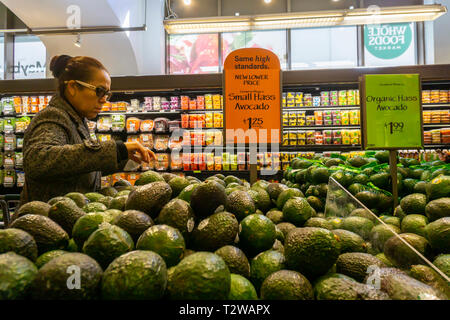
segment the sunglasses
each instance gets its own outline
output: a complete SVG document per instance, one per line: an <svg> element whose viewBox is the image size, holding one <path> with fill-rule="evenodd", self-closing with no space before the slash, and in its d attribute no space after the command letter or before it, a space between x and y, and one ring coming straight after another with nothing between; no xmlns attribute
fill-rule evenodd
<svg viewBox="0 0 450 320"><path fill-rule="evenodd" d="M106 100L109 101L112 96L112 92L108 90L101 86L96 87L96 86L89 84L79 80L74 80L77 84L95 91L96 92L96 96L100 99L106 96ZM66 83L68 82L67 80Z"/></svg>

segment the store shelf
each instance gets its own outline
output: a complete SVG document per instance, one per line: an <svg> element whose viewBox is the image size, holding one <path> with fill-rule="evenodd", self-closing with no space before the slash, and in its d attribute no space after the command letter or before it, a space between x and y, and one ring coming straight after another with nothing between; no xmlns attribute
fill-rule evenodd
<svg viewBox="0 0 450 320"><path fill-rule="evenodd" d="M425 109L435 109L450 108L450 104L424 104L421 106Z"/></svg>
<svg viewBox="0 0 450 320"><path fill-rule="evenodd" d="M433 124L424 124L423 127L426 128L435 128L450 127L450 123L435 123Z"/></svg>
<svg viewBox="0 0 450 320"><path fill-rule="evenodd" d="M223 112L223 109L194 109L190 110L181 110L181 113L190 113L188 114L195 113L200 113L217 112Z"/></svg>
<svg viewBox="0 0 450 320"><path fill-rule="evenodd" d="M280 150L287 151L298 151L303 152L312 151L310 152L317 151L321 152L332 151L353 151L362 150L362 146L360 145L302 145L298 146L284 146L280 147Z"/></svg>
<svg viewBox="0 0 450 320"><path fill-rule="evenodd" d="M428 145L424 145L424 149L450 149L450 144L430 144Z"/></svg>
<svg viewBox="0 0 450 320"><path fill-rule="evenodd" d="M296 130L312 130L317 129L315 130L326 129L355 129L360 128L360 125L347 125L343 126L297 126L287 127L289 126L283 127L283 131Z"/></svg>
<svg viewBox="0 0 450 320"><path fill-rule="evenodd" d="M175 114L177 115L181 113L179 109L178 109L174 111L156 111L138 112L134 112L114 111L107 111L101 112L98 114L99 116L108 115L116 115L114 114L136 116L143 115L171 115Z"/></svg>
<svg viewBox="0 0 450 320"><path fill-rule="evenodd" d="M348 105L344 106L326 106L306 107L283 107L282 110L283 112L298 111L306 111L310 110L314 111L333 110L359 110L361 106L357 105Z"/></svg>

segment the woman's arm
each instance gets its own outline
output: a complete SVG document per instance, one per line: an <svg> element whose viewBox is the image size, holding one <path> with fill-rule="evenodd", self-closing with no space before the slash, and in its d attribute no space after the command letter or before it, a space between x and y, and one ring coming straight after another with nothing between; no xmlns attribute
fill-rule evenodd
<svg viewBox="0 0 450 320"><path fill-rule="evenodd" d="M98 171L113 172L118 170L117 149L115 141L99 142L98 148L93 146L87 142L73 145L69 145L68 130L64 125L54 121L45 121L33 128L31 132L27 132L27 139L24 146L24 167L26 175L33 179L49 180L62 179L68 178L94 171Z"/></svg>

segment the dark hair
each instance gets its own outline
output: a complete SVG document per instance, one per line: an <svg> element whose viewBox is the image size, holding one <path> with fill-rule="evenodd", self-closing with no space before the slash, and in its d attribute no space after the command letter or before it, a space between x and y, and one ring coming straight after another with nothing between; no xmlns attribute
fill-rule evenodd
<svg viewBox="0 0 450 320"><path fill-rule="evenodd" d="M71 80L78 80L86 82L90 81L92 78L92 72L97 69L103 70L108 72L101 62L96 59L91 57L81 56L73 57L66 55L60 55L52 57L50 64L50 69L54 77L58 79L58 87L60 95L64 97L65 86L65 82Z"/></svg>

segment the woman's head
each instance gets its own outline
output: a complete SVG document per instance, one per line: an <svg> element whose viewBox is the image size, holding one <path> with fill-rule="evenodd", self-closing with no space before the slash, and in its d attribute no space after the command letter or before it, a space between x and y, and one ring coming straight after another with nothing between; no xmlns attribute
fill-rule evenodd
<svg viewBox="0 0 450 320"><path fill-rule="evenodd" d="M50 69L53 73L54 77L58 79L59 92L61 96L67 99L77 111L80 115L89 119L95 118L108 98L104 93L110 91L111 80L107 69L97 60L93 58L82 56L72 57L65 55L61 55L53 57L50 63Z"/></svg>

